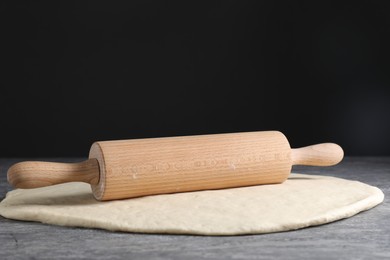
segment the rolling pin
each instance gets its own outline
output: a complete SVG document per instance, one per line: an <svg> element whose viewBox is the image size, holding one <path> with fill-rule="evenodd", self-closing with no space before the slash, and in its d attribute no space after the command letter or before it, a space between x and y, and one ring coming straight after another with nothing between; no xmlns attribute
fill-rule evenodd
<svg viewBox="0 0 390 260"><path fill-rule="evenodd" d="M229 188L265 184L275 184L284 182L288 177L293 165L332 166L341 161L343 157L343 150L337 144L329 143L318 144L297 149L291 149L288 140L280 131L260 131L254 132L154 138L96 142L92 144L88 160L78 163L62 163L29 161L17 163L11 166L8 171L8 182L18 188L35 188L69 182L85 182L91 185L94 197L98 200L111 200L137 197L149 195L215 189Z"/></svg>

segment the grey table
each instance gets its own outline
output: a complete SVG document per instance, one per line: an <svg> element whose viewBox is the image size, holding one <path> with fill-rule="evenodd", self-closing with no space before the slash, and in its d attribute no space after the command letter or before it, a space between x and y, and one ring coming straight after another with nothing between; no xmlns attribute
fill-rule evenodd
<svg viewBox="0 0 390 260"><path fill-rule="evenodd" d="M379 187L385 194L385 201L375 208L357 215L351 218L324 225L286 232L258 235L230 236L202 236L122 233L93 229L74 228L54 226L31 222L14 221L0 217L0 259L72 259L76 258L97 259L208 259L346 259L390 259L390 193L390 157L354 157L345 159L342 163L336 166L324 168L308 167L294 167L294 172L319 174L342 177L348 179L358 180ZM6 183L6 171L11 164L25 159L0 159L0 199L12 188ZM49 161L59 161L74 162L82 160L81 158L56 158Z"/></svg>

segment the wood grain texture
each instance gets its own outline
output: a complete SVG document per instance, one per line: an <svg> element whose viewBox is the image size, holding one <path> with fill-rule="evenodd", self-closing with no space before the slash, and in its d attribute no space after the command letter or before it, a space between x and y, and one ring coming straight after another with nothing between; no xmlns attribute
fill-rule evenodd
<svg viewBox="0 0 390 260"><path fill-rule="evenodd" d="M35 162L27 162L19 163L11 167L8 172L8 181L17 188L34 188L68 182L79 181L91 184L94 196L99 200L108 200L128 198L158 194L248 186L253 185L281 183L287 179L293 164L328 166L338 163L343 157L343 150L336 144L327 143L291 150L288 140L281 132L273 131L239 133L156 138L95 142L92 146L89 154L90 159L81 163L73 164Z"/></svg>
<svg viewBox="0 0 390 260"><path fill-rule="evenodd" d="M210 189L215 189L262 184L280 183L287 179L291 169L290 147L286 138L282 133L275 131L260 132L174 137L112 141L98 142L91 147L90 158L97 158L101 167L99 184L93 185L94 196L100 200L107 200L136 197L147 195Z"/></svg>
<svg viewBox="0 0 390 260"><path fill-rule="evenodd" d="M63 227L31 222L15 221L0 217L0 259L125 259L190 259L291 259L347 260L354 259L390 259L390 201L386 198L382 204L373 209L350 218L325 225L287 232L257 235L211 237L203 236L155 234L136 234L115 232L93 229ZM293 167L293 172L333 176L360 181L379 187L385 193L385 197L390 197L390 157L346 157L339 165L331 167L307 167L297 166ZM26 159L0 159L0 199L5 197L6 192L12 189L7 182L6 173L8 166ZM77 162L86 158L40 158L40 160L67 162Z"/></svg>

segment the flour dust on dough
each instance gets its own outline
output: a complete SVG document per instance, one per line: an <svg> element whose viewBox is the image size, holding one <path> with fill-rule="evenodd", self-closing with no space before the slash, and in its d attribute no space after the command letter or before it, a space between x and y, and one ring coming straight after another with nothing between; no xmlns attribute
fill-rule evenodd
<svg viewBox="0 0 390 260"><path fill-rule="evenodd" d="M220 235L256 234L291 230L318 225L350 217L362 211L370 209L383 201L384 196L381 190L363 183L332 177L298 174L291 174L289 179L282 184L257 186L229 189L150 196L138 198L103 202L99 202L94 199L89 185L82 183L70 183L47 187L28 190L19 189L9 192L4 200L0 204L0 215L12 219L40 222L57 225L106 229L114 231L183 234Z"/></svg>

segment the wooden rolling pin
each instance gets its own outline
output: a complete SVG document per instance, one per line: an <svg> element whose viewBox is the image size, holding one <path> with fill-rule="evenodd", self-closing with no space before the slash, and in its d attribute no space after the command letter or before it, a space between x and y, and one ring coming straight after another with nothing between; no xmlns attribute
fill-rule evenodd
<svg viewBox="0 0 390 260"><path fill-rule="evenodd" d="M91 184L93 194L97 200L110 200L136 197L148 195L212 189L216 189L265 184L281 183L287 179L293 165L331 166L341 161L343 157L343 151L340 146L332 143L325 143L297 149L291 149L288 141L282 133L277 131L239 133L141 139L95 142L90 149L89 159L80 163L24 162L14 164L8 171L8 182L18 188L34 188L69 182L85 182Z"/></svg>

